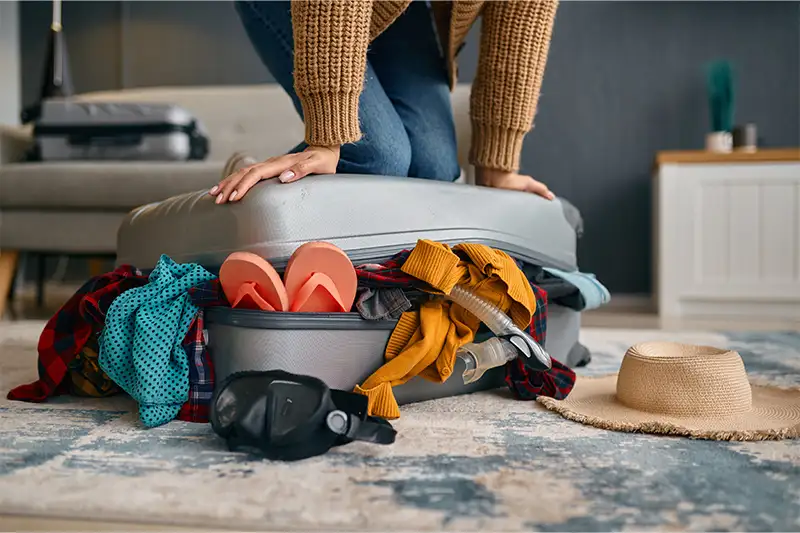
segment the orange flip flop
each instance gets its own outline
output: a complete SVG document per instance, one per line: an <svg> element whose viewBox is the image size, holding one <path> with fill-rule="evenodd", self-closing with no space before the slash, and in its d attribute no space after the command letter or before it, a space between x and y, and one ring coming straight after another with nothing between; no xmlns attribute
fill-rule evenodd
<svg viewBox="0 0 800 533"><path fill-rule="evenodd" d="M226 297L233 308L250 309L268 311L287 311L289 307L289 299L283 283L279 275L269 262L257 255L249 252L235 252L228 256L220 268L219 279Z"/></svg>
<svg viewBox="0 0 800 533"><path fill-rule="evenodd" d="M351 261L344 251L330 243L322 242L310 242L301 246L294 252L287 265L284 275L284 283L290 303L290 311L299 312L349 312L354 302L357 288L357 277L355 269Z"/></svg>
<svg viewBox="0 0 800 533"><path fill-rule="evenodd" d="M338 290L335 284L329 276L318 272L311 275L307 282L301 286L290 305L290 311L297 312L315 312L319 313L340 312L345 312L349 311L352 304L348 306L342 301Z"/></svg>

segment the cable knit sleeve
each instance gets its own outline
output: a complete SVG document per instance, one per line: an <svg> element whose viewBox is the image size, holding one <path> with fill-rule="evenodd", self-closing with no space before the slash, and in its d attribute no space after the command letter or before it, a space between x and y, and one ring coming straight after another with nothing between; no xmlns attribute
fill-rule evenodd
<svg viewBox="0 0 800 533"><path fill-rule="evenodd" d="M295 89L302 105L306 132L304 141L311 145L331 145L355 142L361 137L358 118L358 102L363 87L366 64L366 55L369 39L371 12L371 0L302 0L291 2L294 43L294 78Z"/></svg>
<svg viewBox="0 0 800 533"><path fill-rule="evenodd" d="M531 128L537 105L548 54L558 0L505 0L486 2L483 13L478 68L472 90L470 111L473 131L470 162L474 165L508 171L518 171L524 136Z"/></svg>

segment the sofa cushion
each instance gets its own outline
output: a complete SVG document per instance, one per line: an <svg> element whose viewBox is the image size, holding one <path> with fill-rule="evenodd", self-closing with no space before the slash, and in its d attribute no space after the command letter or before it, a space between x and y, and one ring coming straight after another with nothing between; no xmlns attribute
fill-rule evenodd
<svg viewBox="0 0 800 533"><path fill-rule="evenodd" d="M58 252L80 254L113 254L116 250L117 231L126 214L124 211L115 212L82 210L66 211L4 210L0 219L0 241L5 249L14 250L44 252Z"/></svg>
<svg viewBox="0 0 800 533"><path fill-rule="evenodd" d="M211 187L220 180L224 163L217 161L197 162L129 162L19 163L0 166L0 208L40 208L89 208L111 210L126 210L176 195Z"/></svg>

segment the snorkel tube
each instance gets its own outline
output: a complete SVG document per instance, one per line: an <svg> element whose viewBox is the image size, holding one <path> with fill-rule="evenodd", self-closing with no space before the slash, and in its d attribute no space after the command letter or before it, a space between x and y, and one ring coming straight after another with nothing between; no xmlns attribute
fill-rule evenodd
<svg viewBox="0 0 800 533"><path fill-rule="evenodd" d="M465 384L473 383L482 377L487 370L504 364L522 356L526 366L536 371L549 370L552 366L551 358L541 345L534 340L529 334L521 329L502 311L484 300L465 287L456 285L451 291L448 298L471 313L488 327L496 337L481 343L470 343L460 348L456 355L467 365L463 377Z"/></svg>

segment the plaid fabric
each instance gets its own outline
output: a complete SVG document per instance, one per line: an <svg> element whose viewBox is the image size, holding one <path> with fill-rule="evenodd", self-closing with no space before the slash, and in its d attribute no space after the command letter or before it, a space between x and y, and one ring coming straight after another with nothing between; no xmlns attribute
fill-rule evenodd
<svg viewBox="0 0 800 533"><path fill-rule="evenodd" d="M367 287L363 287L358 290L356 301L354 306L363 319L370 320L375 320L398 319L403 312L407 311L413 307L412 303L406 295L406 290L397 287L391 288L376 289Z"/></svg>
<svg viewBox="0 0 800 533"><path fill-rule="evenodd" d="M201 308L216 307L231 307L225 296L220 282L218 278L211 279L191 288L187 291L192 302L197 306Z"/></svg>
<svg viewBox="0 0 800 533"><path fill-rule="evenodd" d="M112 272L93 278L87 282L71 297L47 323L40 337L38 345L38 365L39 381L13 388L7 395L8 399L35 402L44 402L50 396L69 393L69 385L65 380L70 364L90 338L105 321L105 312L116 297L127 290L147 283L147 278L134 268L126 265L118 268Z"/></svg>
<svg viewBox="0 0 800 533"><path fill-rule="evenodd" d="M530 284L535 297L536 303L536 309L532 318L531 323L529 328L529 332L534 339L544 347L546 342L548 311L548 306L549 302L547 292L536 285Z"/></svg>
<svg viewBox="0 0 800 533"><path fill-rule="evenodd" d="M390 288L394 287L407 288L418 286L421 282L416 278L404 273L401 269L412 251L410 250L403 250L395 255L387 261L381 264L364 264L356 267L356 271L358 279L358 285L362 287L379 288Z"/></svg>
<svg viewBox="0 0 800 533"><path fill-rule="evenodd" d="M109 395L112 382L99 367L86 366L96 342L91 343L105 324L105 314L114 298L126 290L146 284L149 279L132 267L123 266L110 273L99 276L89 281L51 318L41 336L39 344L39 381L13 389L7 396L12 400L42 402L51 396L69 393L88 396ZM183 341L183 346L189 360L189 397L176 419L192 422L207 422L214 385L214 370L205 340L207 335L203 315L200 311L193 321ZM189 293L194 303L200 307L228 305L217 279L190 288ZM65 379L68 371L72 371L69 379Z"/></svg>
<svg viewBox="0 0 800 533"><path fill-rule="evenodd" d="M181 408L176 418L183 421L203 423L208 422L209 418L210 403L213 395L214 387L214 368L206 344L207 332L204 325L203 310L196 315L182 344L189 361L189 396L187 401Z"/></svg>
<svg viewBox="0 0 800 533"><path fill-rule="evenodd" d="M520 357L506 364L505 382L518 399L525 400L532 400L541 395L555 398L560 400L566 398L574 386L576 375L569 367L552 358L552 368L545 372L533 371L527 368ZM536 341L545 347L546 339L547 309L547 293L536 285L531 285L536 299L536 310L532 319L529 332Z"/></svg>
<svg viewBox="0 0 800 533"><path fill-rule="evenodd" d="M210 404L213 396L215 379L213 364L207 345L207 331L205 327L204 312L202 308L216 306L229 306L220 283L218 279L214 279L189 289L188 293L193 303L201 309L190 326L182 344L189 361L189 398L177 415L178 420L191 422L204 423L209 421Z"/></svg>

